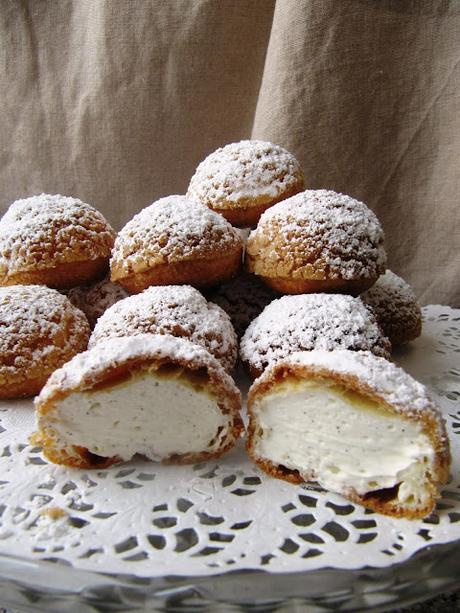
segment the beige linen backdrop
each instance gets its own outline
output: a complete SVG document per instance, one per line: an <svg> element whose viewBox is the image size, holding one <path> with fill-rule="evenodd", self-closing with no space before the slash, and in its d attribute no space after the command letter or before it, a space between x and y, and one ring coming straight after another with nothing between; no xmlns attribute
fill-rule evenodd
<svg viewBox="0 0 460 613"><path fill-rule="evenodd" d="M228 142L250 137L275 141L292 151L303 165L308 187L337 189L363 200L376 212L385 228L390 265L412 283L423 302L460 303L459 281L460 59L460 0L0 0L0 139L0 207L3 212L14 199L43 191L77 196L99 208L116 228L120 228L133 214L159 197L185 191L196 166L209 152Z"/></svg>

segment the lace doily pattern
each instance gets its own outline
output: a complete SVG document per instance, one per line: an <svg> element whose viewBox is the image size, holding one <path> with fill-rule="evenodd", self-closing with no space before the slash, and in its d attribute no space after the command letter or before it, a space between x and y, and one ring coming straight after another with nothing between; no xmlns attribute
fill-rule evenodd
<svg viewBox="0 0 460 613"><path fill-rule="evenodd" d="M21 401L0 404L0 553L17 555L28 560L47 559L85 570L155 577L170 575L211 575L229 570L256 569L277 573L326 568L356 569L364 566L385 567L405 560L426 546L460 539L460 370L457 365L460 351L460 311L438 306L424 307L424 335L396 355L396 361L411 374L430 387L446 418L452 449L452 476L433 515L421 521L399 520L381 516L318 488L294 486L264 475L247 459L243 445L218 461L188 466L165 466L139 460L99 471L82 471L49 464L43 458L40 449L29 443L29 435L34 431L34 417L31 402Z"/></svg>

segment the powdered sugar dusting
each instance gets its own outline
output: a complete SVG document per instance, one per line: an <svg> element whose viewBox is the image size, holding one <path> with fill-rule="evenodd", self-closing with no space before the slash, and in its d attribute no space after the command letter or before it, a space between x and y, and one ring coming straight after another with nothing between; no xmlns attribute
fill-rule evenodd
<svg viewBox="0 0 460 613"><path fill-rule="evenodd" d="M146 333L159 334L170 334L177 337L185 337L204 347L220 361L227 370L233 369L237 354L237 339L229 317L221 308L212 303L208 303L199 291L189 286L151 286L142 293L121 300L108 309L98 320L90 340L90 347L99 343L101 339Z"/></svg>
<svg viewBox="0 0 460 613"><path fill-rule="evenodd" d="M379 278L374 285L360 296L365 303L372 308L382 328L388 336L398 338L401 326L405 329L418 329L419 323L421 319L421 308L413 291L409 284L400 277L388 269L385 274Z"/></svg>
<svg viewBox="0 0 460 613"><path fill-rule="evenodd" d="M59 195L43 194L15 201L0 220L0 270L2 274L50 267L69 262L108 258L115 238L115 232L99 211L78 199Z"/></svg>
<svg viewBox="0 0 460 613"><path fill-rule="evenodd" d="M263 269L276 271L277 276L300 278L315 278L313 273L321 273L320 278L342 278L347 280L376 277L385 271L386 255L383 245L384 235L377 217L365 204L346 195L327 190L307 190L275 205L263 213L256 229L250 235L247 245L247 252L253 259L260 258L261 271L255 270L259 274L263 274Z"/></svg>
<svg viewBox="0 0 460 613"><path fill-rule="evenodd" d="M62 392L74 390L80 391L90 388L99 375L105 372L108 368L120 366L133 359L169 359L189 364L191 368L205 367L217 375L224 385L231 389L233 393L240 396L232 379L223 369L220 363L204 348L188 340L167 335L140 334L136 336L106 339L84 352L77 355L62 367L54 372L35 401L35 405L39 406L55 395L57 390Z"/></svg>
<svg viewBox="0 0 460 613"><path fill-rule="evenodd" d="M117 237L112 255L111 266L115 264L127 272L141 272L155 265L200 258L215 257L216 253L222 255L226 252L242 246L240 235L224 218L206 207L183 196L173 195L161 199L145 208L126 224Z"/></svg>
<svg viewBox="0 0 460 613"><path fill-rule="evenodd" d="M96 284L89 286L82 286L70 289L66 295L73 305L83 311L89 322L92 329L94 327L99 317L111 306L120 300L126 298L129 294L124 288L106 278Z"/></svg>
<svg viewBox="0 0 460 613"><path fill-rule="evenodd" d="M401 368L383 358L376 356L369 352L357 352L345 350L323 351L298 352L286 357L280 364L297 364L315 368L325 369L335 373L356 377L361 385L365 385L374 393L402 413L416 414L423 411L429 411L437 416L437 411L426 387L414 379ZM265 376L269 376L268 370Z"/></svg>
<svg viewBox="0 0 460 613"><path fill-rule="evenodd" d="M89 327L85 316L69 302L67 298L56 291L43 286L23 286L0 287L0 386L15 380L43 376L43 372L50 372L56 367L56 363L61 364L78 351L85 349L89 333Z"/></svg>
<svg viewBox="0 0 460 613"><path fill-rule="evenodd" d="M246 140L232 143L211 153L198 167L189 185L187 196L216 209L225 208L230 203L237 207L240 200L244 202L250 199L257 199L261 201L277 201L285 193L290 194L303 188L303 175L299 164L292 154L281 147L268 142Z"/></svg>
<svg viewBox="0 0 460 613"><path fill-rule="evenodd" d="M306 295L286 296L272 302L249 326L241 341L240 352L242 359L250 365L251 369L261 372L268 366L296 351L320 349L330 351L337 349L367 350L384 357L388 357L391 349L389 341L383 335L373 315L365 306L360 299L345 295L327 294L310 294Z"/></svg>

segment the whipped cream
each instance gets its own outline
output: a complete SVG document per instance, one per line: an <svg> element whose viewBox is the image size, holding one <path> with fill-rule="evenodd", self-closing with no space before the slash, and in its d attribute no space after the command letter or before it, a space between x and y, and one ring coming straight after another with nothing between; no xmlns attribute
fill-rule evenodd
<svg viewBox="0 0 460 613"><path fill-rule="evenodd" d="M153 460L163 460L175 454L198 453L218 450L228 434L231 423L228 416L222 413L216 400L202 388L195 387L185 379L159 376L152 370L117 384L91 391L75 392L56 402L56 408L39 417L39 426L52 433L59 448L74 445L85 447L92 453L105 457L117 456L124 460L130 460L137 452Z"/></svg>
<svg viewBox="0 0 460 613"><path fill-rule="evenodd" d="M420 424L379 407L376 402L337 386L327 386L307 381L295 382L286 382L255 401L252 410L257 420L256 437L254 451L257 456L299 471L304 480L315 480L326 489L346 494L352 487L359 495L400 484L397 495L400 502L414 503L423 502L428 496L424 489L428 471L433 470L434 451L429 439L423 432Z"/></svg>

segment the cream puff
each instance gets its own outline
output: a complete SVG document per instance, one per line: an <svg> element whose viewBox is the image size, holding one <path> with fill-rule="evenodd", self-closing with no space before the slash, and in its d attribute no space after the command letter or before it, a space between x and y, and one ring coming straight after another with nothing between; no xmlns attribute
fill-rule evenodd
<svg viewBox="0 0 460 613"><path fill-rule="evenodd" d="M198 167L190 182L187 193L188 197L204 204L222 215L232 224L240 227L255 226L262 213L274 204L304 190L304 177L299 163L292 154L285 149L269 142L254 140L246 140L229 144L210 154Z"/></svg>
<svg viewBox="0 0 460 613"><path fill-rule="evenodd" d="M378 219L365 204L345 195L325 190L307 190L273 206L262 215L256 229L249 236L246 248L246 262L248 270L261 277L264 282L280 293L295 294L325 292L345 293L356 295L370 287L386 269L386 253L383 245L384 235Z"/></svg>
<svg viewBox="0 0 460 613"><path fill-rule="evenodd" d="M387 270L385 274L380 277L373 286L360 296L363 301L374 313L384 333L390 340L393 346L402 345L420 336L422 329L422 319L421 308L413 291L409 284L393 272Z"/></svg>
<svg viewBox="0 0 460 613"><path fill-rule="evenodd" d="M204 347L221 362L226 370L231 371L234 367L237 356L238 341L229 317L220 307L207 301L199 291L189 286L153 286L143 292L121 300L108 309L98 320L90 339L90 347L107 338L137 335L145 333L158 334L166 334L186 338L195 343Z"/></svg>
<svg viewBox="0 0 460 613"><path fill-rule="evenodd" d="M240 356L253 377L257 377L270 365L294 352L305 350L323 349L330 351L337 349L348 349L358 351L370 351L380 356L389 358L391 350L391 344L383 334L373 314L362 302L359 298L338 294L305 294L303 295L288 295L272 302L264 310L248 327L240 342Z"/></svg>
<svg viewBox="0 0 460 613"><path fill-rule="evenodd" d="M138 293L152 285L188 284L198 287L206 287L231 278L238 272L242 263L243 242L239 233L223 218L203 205L191 201L183 196L174 195L160 199L144 209L125 225L116 238L111 260L111 280L120 284L131 293Z"/></svg>
<svg viewBox="0 0 460 613"><path fill-rule="evenodd" d="M0 221L0 285L40 284L59 289L66 289L82 284L94 282L106 274L115 237L115 233L101 213L91 206L75 198L58 195L43 194L15 201Z"/></svg>
<svg viewBox="0 0 460 613"><path fill-rule="evenodd" d="M151 460L172 463L190 463L219 457L234 445L242 430L242 424L239 414L241 396L233 381L226 373L217 360L201 347L187 340L166 335L146 335L110 339L77 356L53 374L35 401L38 430L37 440L41 442L45 456L52 462L80 468L99 468L131 459L135 454L140 454Z"/></svg>
<svg viewBox="0 0 460 613"><path fill-rule="evenodd" d="M339 350L300 352L289 356L269 367L250 389L248 400L249 423L247 445L249 454L266 473L294 483L316 482L325 489L337 493L374 511L388 515L412 519L426 517L433 510L441 485L447 481L450 462L449 444L443 419L424 386L393 364L368 352Z"/></svg>
<svg viewBox="0 0 460 613"><path fill-rule="evenodd" d="M86 349L90 332L89 325L83 313L72 305L68 299L57 291L44 286L24 285L0 287L0 399L7 399L31 396L39 392L52 372L61 366L76 354Z"/></svg>

